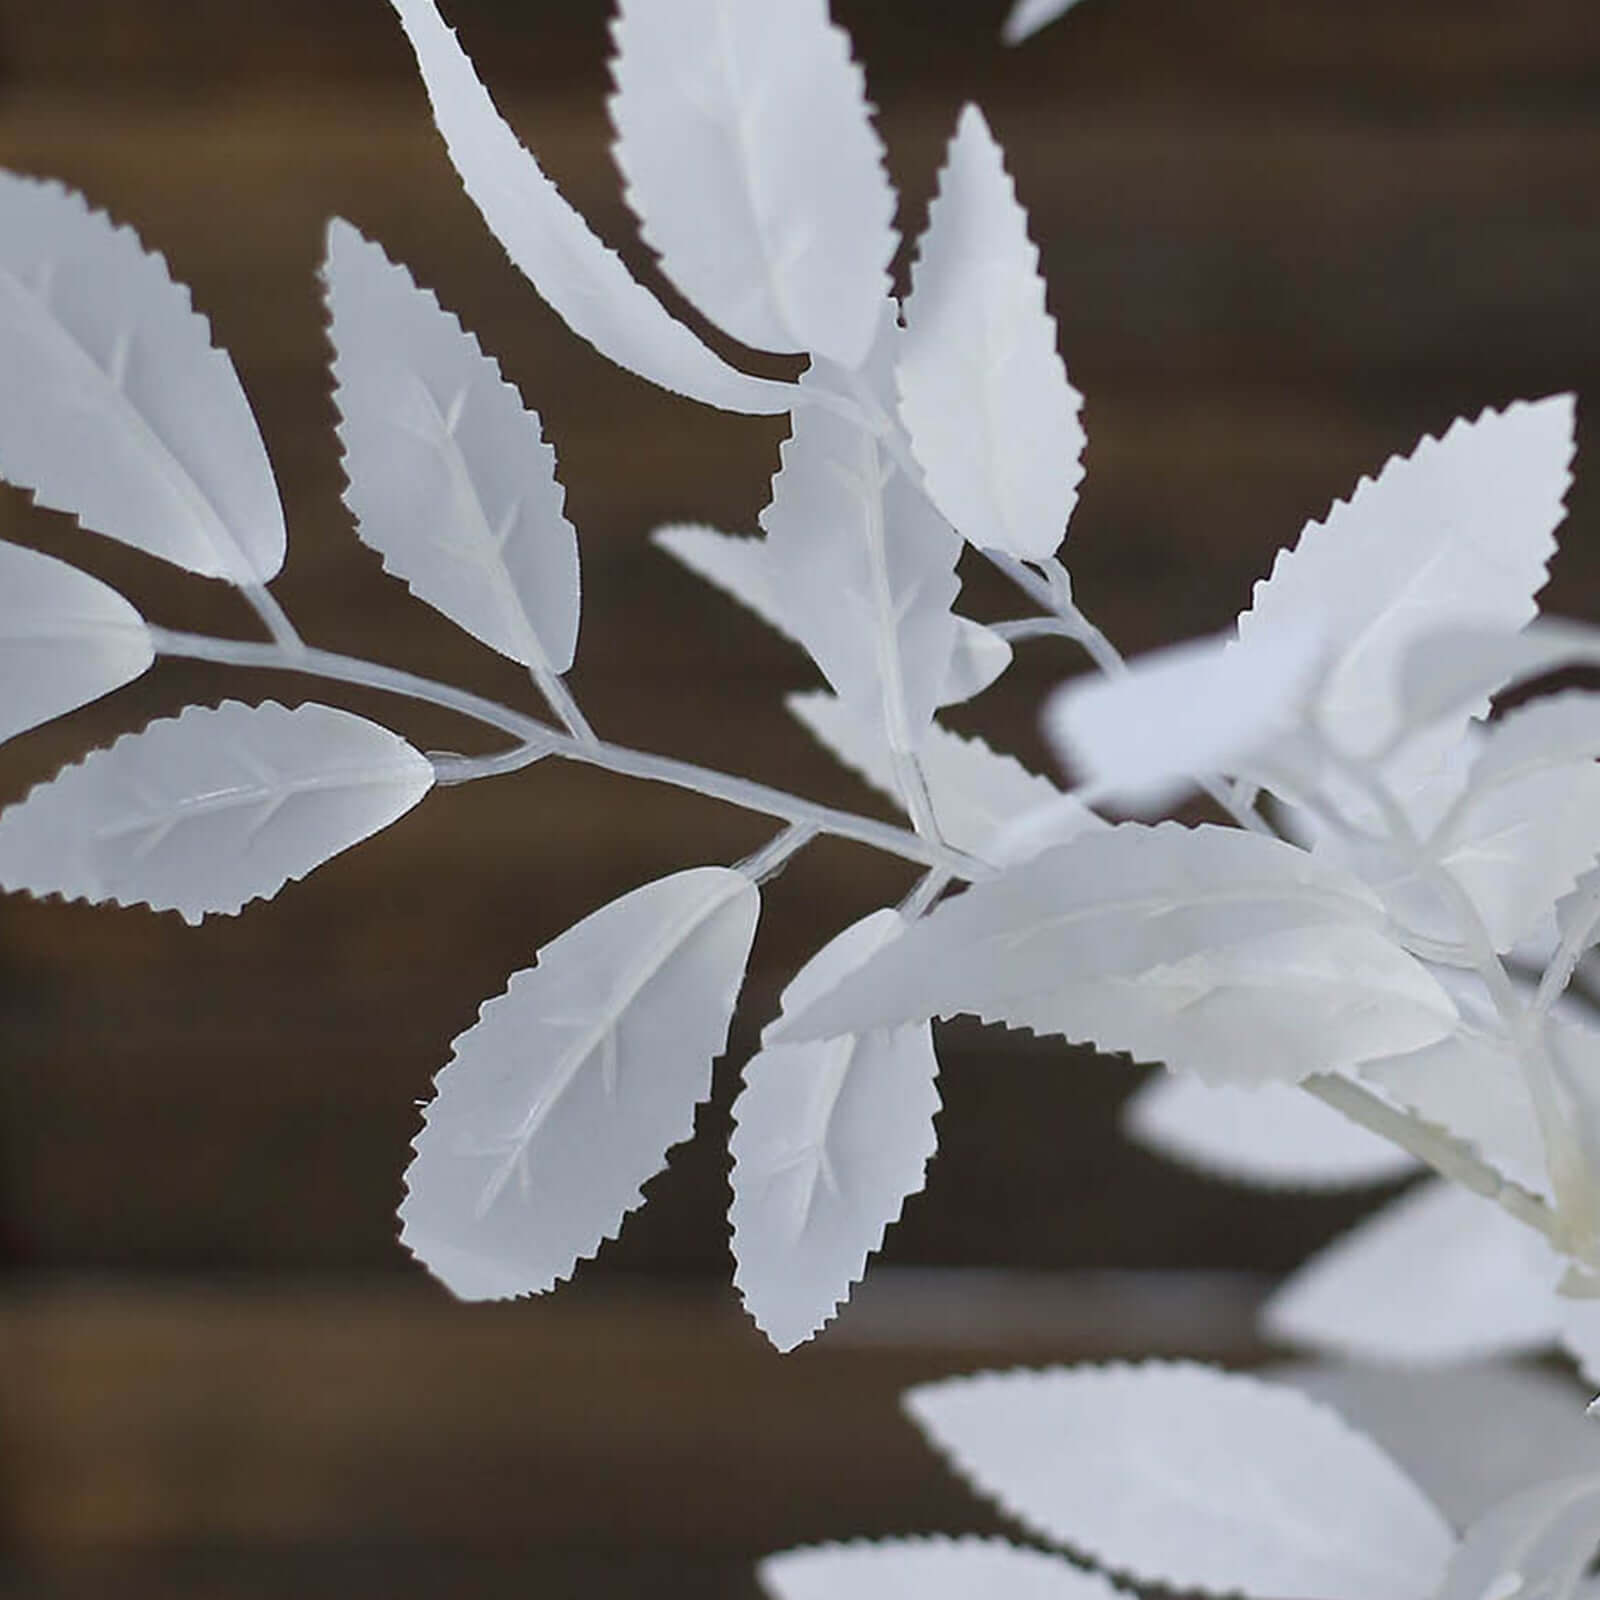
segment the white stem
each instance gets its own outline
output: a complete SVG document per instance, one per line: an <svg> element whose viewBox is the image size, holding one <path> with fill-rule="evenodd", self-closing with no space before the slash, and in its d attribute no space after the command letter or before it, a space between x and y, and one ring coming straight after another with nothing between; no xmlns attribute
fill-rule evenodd
<svg viewBox="0 0 1600 1600"><path fill-rule="evenodd" d="M304 649L303 641L285 611L267 586L263 584L240 585L240 592L261 620L274 644L287 651L298 652Z"/></svg>
<svg viewBox="0 0 1600 1600"><path fill-rule="evenodd" d="M762 848L736 864L734 869L758 884L765 883L782 871L790 859L814 839L819 831L815 824L792 824Z"/></svg>

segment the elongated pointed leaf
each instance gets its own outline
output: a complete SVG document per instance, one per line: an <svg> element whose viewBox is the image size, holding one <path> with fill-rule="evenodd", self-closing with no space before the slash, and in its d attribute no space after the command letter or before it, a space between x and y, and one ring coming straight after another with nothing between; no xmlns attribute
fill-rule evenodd
<svg viewBox="0 0 1600 1600"><path fill-rule="evenodd" d="M851 61L847 36L829 22L826 0L685 0L668 7L645 0L623 0L613 25L615 93L610 102L626 196L671 282L714 323L755 349L822 355L852 370L862 364L872 343L898 240L893 224L896 200L882 165L883 150L871 123L861 68Z"/></svg>
<svg viewBox="0 0 1600 1600"><path fill-rule="evenodd" d="M821 1546L794 1550L765 1558L757 1568L761 1585L771 1600L998 1600L1116 1600L1125 1593L1100 1575L1086 1571L1057 1556L992 1539L932 1537Z"/></svg>
<svg viewBox="0 0 1600 1600"><path fill-rule="evenodd" d="M1600 1540L1600 1473L1549 1481L1517 1494L1485 1514L1467 1529L1435 1600L1558 1600L1568 1600L1589 1568Z"/></svg>
<svg viewBox="0 0 1600 1600"><path fill-rule="evenodd" d="M964 1477L1037 1535L1084 1552L1113 1570L1173 1589L1258 1596L1265 1600L1429 1600L1455 1543L1440 1513L1378 1447L1328 1409L1285 1387L1182 1362L981 1375L912 1389L905 1401L914 1420Z"/></svg>
<svg viewBox="0 0 1600 1600"><path fill-rule="evenodd" d="M967 106L961 116L913 270L913 291L905 306L906 338L897 366L901 414L932 500L970 542L1030 559L1051 556L1060 545L1077 498L1085 436L1079 416L1082 398L1067 380L1026 220L993 137L977 107Z"/></svg>
<svg viewBox="0 0 1600 1600"><path fill-rule="evenodd" d="M1073 8L1080 0L1016 0L1002 29L1002 41L1009 45L1018 45Z"/></svg>
<svg viewBox="0 0 1600 1600"><path fill-rule="evenodd" d="M1251 608L1238 621L1243 650L1264 632L1303 628L1317 632L1333 656L1320 707L1321 722L1334 742L1351 752L1375 752L1406 724L1399 688L1411 646L1442 628L1485 627L1515 634L1535 616L1534 596L1543 585L1570 478L1575 413L1571 396L1558 396L1455 422L1441 439L1424 438L1409 457L1391 459L1376 479L1363 479L1348 502L1337 502L1324 522L1308 524L1294 549L1280 553L1269 579L1257 584ZM1485 709L1463 705L1439 719L1430 748L1437 755L1454 743L1469 712Z"/></svg>
<svg viewBox="0 0 1600 1600"><path fill-rule="evenodd" d="M1393 1202L1310 1259L1275 1292L1263 1309L1262 1326L1272 1338L1342 1357L1393 1363L1443 1364L1542 1347L1554 1338L1557 1325L1554 1288L1561 1267L1536 1233L1506 1216L1492 1202L1443 1181L1429 1181Z"/></svg>
<svg viewBox="0 0 1600 1600"><path fill-rule="evenodd" d="M173 281L161 256L147 252L131 229L116 226L77 194L55 185L0 172L0 370L0 476L33 492L40 504L75 515L85 526L196 573L247 585L266 583L279 571L285 555L285 528L275 482L256 423L228 355L212 346L208 321L192 309L187 289Z"/></svg>
<svg viewBox="0 0 1600 1600"><path fill-rule="evenodd" d="M1212 1082L1290 1081L1425 1044L1447 1033L1456 1020L1453 1003L1422 966L1387 938L1377 900L1353 879L1276 840L1231 829L1124 826L1079 837L950 899L774 1036L791 1041L963 1012L1162 1061Z"/></svg>
<svg viewBox="0 0 1600 1600"><path fill-rule="evenodd" d="M564 198L501 117L455 37L440 16L434 0L391 0L415 53L432 104L435 120L467 193L516 266L571 329L616 364L675 393L730 411L771 414L787 411L795 399L792 386L751 377L726 364L661 306Z"/></svg>
<svg viewBox="0 0 1600 1600"><path fill-rule="evenodd" d="M452 1059L440 1072L406 1178L408 1193L400 1209L402 1243L461 1299L497 1299L547 1291L617 1232L626 1213L642 1204L641 1186L664 1166L669 1148L692 1135L695 1106L710 1093L713 1060L724 1048L759 915L760 895L752 881L728 869L705 866L650 883L594 912L540 951L538 964L514 975L505 994L484 1004L478 1022L455 1041Z"/></svg>
<svg viewBox="0 0 1600 1600"><path fill-rule="evenodd" d="M1014 757L992 750L980 739L958 735L936 723L931 725L918 753L934 813L945 841L983 861L1006 864L1088 831L1106 829L1106 822L1043 777L1026 770ZM901 803L892 755L880 731L835 696L822 692L787 697L786 707L843 763L896 803ZM1026 851L1016 841L1015 829L1019 818L1048 812L1048 825L1029 837Z"/></svg>
<svg viewBox="0 0 1600 1600"><path fill-rule="evenodd" d="M269 898L331 857L393 822L421 800L433 783L431 763L392 732L352 714L313 703L291 710L272 702L253 707L229 701L214 709L190 706L177 718L158 721L69 767L0 815L0 885L9 890L178 911L192 924L211 913L235 914L252 899Z"/></svg>
<svg viewBox="0 0 1600 1600"><path fill-rule="evenodd" d="M1388 1182L1415 1171L1418 1164L1407 1152L1356 1125L1300 1089L1275 1084L1211 1087L1185 1075L1165 1073L1153 1077L1123 1107L1123 1127L1131 1138L1170 1159L1225 1179L1273 1188L1317 1190L1349 1188Z"/></svg>
<svg viewBox="0 0 1600 1600"><path fill-rule="evenodd" d="M64 562L16 545L0 543L0 736L0 742L83 705L140 676L154 661L151 635L141 616L119 593Z"/></svg>
<svg viewBox="0 0 1600 1600"><path fill-rule="evenodd" d="M751 1317L780 1350L790 1350L816 1333L844 1302L908 1196L922 1189L928 1161L936 1150L937 1063L927 1022L804 1044L766 1046L746 1065L743 1091L733 1106L731 1222L736 1282ZM787 987L781 1000L785 1014L832 988L839 978L900 934L905 924L899 913L886 908L851 926L819 951Z"/></svg>
<svg viewBox="0 0 1600 1600"><path fill-rule="evenodd" d="M563 511L564 492L555 477L555 458L539 423L472 336L400 267L347 223L330 223L325 269L347 493L360 536L416 594L489 646L532 668L564 673L573 660L579 620L579 574L576 536Z"/></svg>

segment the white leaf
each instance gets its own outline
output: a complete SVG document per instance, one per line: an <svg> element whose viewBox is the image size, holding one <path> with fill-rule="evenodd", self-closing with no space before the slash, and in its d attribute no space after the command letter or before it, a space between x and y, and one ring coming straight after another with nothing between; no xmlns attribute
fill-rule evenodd
<svg viewBox="0 0 1600 1600"><path fill-rule="evenodd" d="M1162 1061L1213 1082L1292 1081L1433 1041L1454 1025L1455 1007L1423 967L1385 936L1379 904L1359 883L1285 843L1230 828L1126 825L1081 836L948 900L777 1035L791 1041L963 1012Z"/></svg>
<svg viewBox="0 0 1600 1600"><path fill-rule="evenodd" d="M765 1558L758 1567L759 1582L771 1600L1118 1600L1126 1594L1099 1574L1084 1571L1062 1558L995 1539L930 1537L820 1546L794 1550Z"/></svg>
<svg viewBox="0 0 1600 1600"><path fill-rule="evenodd" d="M1466 1530L1435 1600L1568 1600L1590 1565L1600 1540L1600 1476L1594 1473L1544 1483L1517 1494L1485 1514Z"/></svg>
<svg viewBox="0 0 1600 1600"><path fill-rule="evenodd" d="M1016 0L1002 30L1002 41L1009 45L1018 45L1073 8L1080 0Z"/></svg>
<svg viewBox="0 0 1600 1600"><path fill-rule="evenodd" d="M1514 634L1535 616L1534 594L1543 586L1570 477L1574 421L1573 397L1558 396L1455 422L1442 439L1424 438L1409 457L1392 459L1375 480L1363 479L1349 501L1336 503L1325 522L1308 524L1294 549L1279 553L1270 578L1256 585L1251 608L1238 619L1243 654L1264 634L1300 629L1316 632L1333 656L1319 706L1320 721L1332 743L1352 754L1377 752L1405 723L1398 684L1410 647L1443 627L1480 626ZM1454 743L1471 709L1462 705L1436 727L1439 750Z"/></svg>
<svg viewBox="0 0 1600 1600"><path fill-rule="evenodd" d="M243 585L265 584L282 567L287 539L277 489L254 417L228 355L212 346L208 321L193 310L187 289L173 281L162 258L146 251L134 232L89 209L82 196L55 185L0 172L0 369L0 476L34 492L39 504L75 515L84 526L197 573Z"/></svg>
<svg viewBox="0 0 1600 1600"><path fill-rule="evenodd" d="M695 1106L710 1093L713 1059L723 1050L757 923L761 897L755 885L736 871L705 866L650 883L592 913L539 952L538 964L513 976L505 994L484 1004L477 1023L455 1040L453 1057L440 1072L406 1178L408 1194L400 1208L403 1244L462 1300L497 1299L547 1291L616 1233L625 1215L642 1203L641 1186L664 1166L668 1149L692 1135Z"/></svg>
<svg viewBox="0 0 1600 1600"><path fill-rule="evenodd" d="M613 31L615 92L610 103L625 194L668 278L711 322L758 350L820 354L851 370L861 366L873 341L898 240L893 224L895 203L866 101L864 81L843 31L829 23L826 0L680 0L667 7L649 0L622 0Z"/></svg>
<svg viewBox="0 0 1600 1600"><path fill-rule="evenodd" d="M780 634L804 648L799 625L790 621L765 538L730 535L700 524L669 524L655 529L650 538L693 572L734 598ZM1010 643L987 627L968 618L957 616L952 650L938 702L941 706L965 702L993 683L1011 664L1013 653Z"/></svg>
<svg viewBox="0 0 1600 1600"><path fill-rule="evenodd" d="M1123 1107L1123 1128L1130 1137L1167 1158L1222 1178L1271 1188L1337 1189L1389 1182L1416 1170L1418 1163L1407 1152L1358 1126L1300 1089L1278 1084L1212 1087L1183 1074L1161 1073L1152 1077Z"/></svg>
<svg viewBox="0 0 1600 1600"><path fill-rule="evenodd" d="M1323 652L1314 632L1286 633L1259 640L1248 655L1226 638L1191 641L1139 657L1119 676L1085 675L1066 684L1045 703L1044 729L1062 759L1088 788L1142 810L1164 810L1206 774L1237 774L1249 768L1250 759L1294 725L1311 690Z"/></svg>
<svg viewBox="0 0 1600 1600"><path fill-rule="evenodd" d="M284 885L398 819L421 800L434 782L431 764L394 733L350 713L313 703L291 710L272 702L253 707L229 701L214 709L194 706L92 753L0 814L0 885L9 890L178 911L193 924L209 913L235 914L252 899L272 897Z"/></svg>
<svg viewBox="0 0 1600 1600"><path fill-rule="evenodd" d="M990 749L981 739L958 735L934 722L917 752L933 810L946 843L979 859L1005 865L1084 832L1106 829L1103 819L1010 756ZM878 727L865 721L835 696L819 692L786 697L785 705L836 758L897 804L901 804L892 755ZM1018 817L1049 811L1049 825L1029 841L1030 849L1013 853L1010 847Z"/></svg>
<svg viewBox="0 0 1600 1600"><path fill-rule="evenodd" d="M1430 1180L1407 1193L1312 1257L1271 1296L1263 1310L1262 1327L1273 1338L1343 1357L1391 1363L1437 1364L1538 1348L1552 1341L1556 1330L1553 1288L1560 1271L1558 1260L1536 1233L1506 1215L1490 1201L1444 1181Z"/></svg>
<svg viewBox="0 0 1600 1600"><path fill-rule="evenodd" d="M577 538L563 511L564 492L555 477L555 454L542 437L540 423L469 334L377 246L337 219L329 227L325 269L347 494L360 536L422 598L481 641L529 667L565 673L573 659L580 617Z"/></svg>
<svg viewBox="0 0 1600 1600"><path fill-rule="evenodd" d="M571 329L619 366L679 394L730 411L773 415L787 411L794 402L793 386L747 376L722 361L633 278L617 254L602 243L507 127L433 0L391 0L418 59L438 127L468 195L515 264Z"/></svg>
<svg viewBox="0 0 1600 1600"><path fill-rule="evenodd" d="M139 613L117 592L66 563L22 547L0 541L0 680L5 686L0 701L0 742L83 705L140 676L154 661L151 635Z"/></svg>
<svg viewBox="0 0 1600 1600"><path fill-rule="evenodd" d="M743 1089L733 1107L732 1233L736 1285L751 1316L778 1349L788 1351L815 1334L843 1303L908 1196L923 1188L926 1166L936 1149L937 1063L927 1022L804 1044L766 1046L746 1065ZM785 1014L826 992L905 927L899 912L885 908L844 930L803 967L781 997Z"/></svg>
<svg viewBox="0 0 1600 1600"><path fill-rule="evenodd" d="M1510 711L1489 727L1470 772L1470 793L1476 795L1489 786L1511 783L1540 770L1592 761L1600 756L1600 695L1573 691L1539 699Z"/></svg>
<svg viewBox="0 0 1600 1600"><path fill-rule="evenodd" d="M932 500L957 529L975 545L1033 559L1051 556L1060 545L1077 498L1085 436L1079 416L1082 398L1071 385L1056 347L1057 326L1047 311L1037 255L999 149L977 107L963 110L912 272L913 291L905 306L907 336L897 367L901 414Z"/></svg>
<svg viewBox="0 0 1600 1600"><path fill-rule="evenodd" d="M984 1375L914 1388L905 1399L912 1416L961 1474L1036 1535L1073 1547L1115 1571L1166 1587L1220 1594L1239 1592L1269 1600L1428 1600L1455 1543L1439 1512L1378 1448L1328 1409L1287 1388L1186 1363L1149 1363Z"/></svg>

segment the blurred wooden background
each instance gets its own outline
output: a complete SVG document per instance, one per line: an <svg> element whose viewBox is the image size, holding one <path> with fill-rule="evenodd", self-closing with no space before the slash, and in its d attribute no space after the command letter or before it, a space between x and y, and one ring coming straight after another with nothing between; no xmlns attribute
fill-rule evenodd
<svg viewBox="0 0 1600 1600"><path fill-rule="evenodd" d="M419 1099L478 1005L570 922L648 877L752 849L768 826L679 794L552 767L437 795L400 824L244 917L189 931L174 918L7 900L0 909L0 1584L3 1594L511 1594L747 1595L750 1552L824 1535L984 1522L896 1419L900 1384L976 1362L1148 1349L1243 1353L1250 1290L1203 1276L1162 1291L1047 1274L1113 1268L1279 1270L1352 1217L1360 1202L1260 1200L1173 1173L1116 1140L1128 1067L970 1026L944 1031L940 1158L888 1242L891 1264L1019 1269L1023 1278L893 1277L814 1350L780 1362L741 1321L727 1280L725 1116L739 1065L789 972L834 928L904 889L904 871L845 846L816 848L774 886L719 1095L618 1243L552 1302L473 1311L453 1307L398 1250L393 1214ZM1224 625L1306 518L1455 414L1565 388L1594 393L1600 367L1600 21L1590 0L1093 0L1016 53L997 46L1001 0L837 0L863 54L913 236L960 103L985 105L1033 218L1070 373L1087 398L1089 476L1068 549L1080 600L1127 650ZM287 0L246 8L179 0L0 0L0 163L74 184L164 252L235 357L279 472L292 535L280 595L307 637L534 705L518 673L409 598L355 539L342 506L316 269L326 218L346 215L440 293L545 418L583 543L586 613L574 688L605 734L875 810L782 713L780 695L811 682L801 657L649 547L647 530L670 517L752 528L777 456L773 424L698 411L615 371L565 332L486 234L446 163L404 43L383 0ZM604 4L457 0L445 6L508 114L570 196L644 273L607 153ZM196 698L309 697L312 685L165 665L121 696L17 742L0 755L5 800L88 748ZM91 537L6 491L0 532L91 566L163 623L255 634L230 596ZM1079 663L1042 644L958 723L1043 764L1031 718L1040 692ZM1591 615L1600 601L1600 487L1582 461L1550 606ZM346 695L429 748L483 748L446 716ZM989 618L1021 609L988 572L969 571L965 608Z"/></svg>

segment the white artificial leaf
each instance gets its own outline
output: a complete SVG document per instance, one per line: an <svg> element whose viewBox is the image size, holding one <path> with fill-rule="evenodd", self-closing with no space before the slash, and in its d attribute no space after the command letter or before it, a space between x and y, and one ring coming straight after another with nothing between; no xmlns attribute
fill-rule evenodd
<svg viewBox="0 0 1600 1600"><path fill-rule="evenodd" d="M651 540L696 574L734 598L780 634L804 648L799 625L790 621L765 538L727 534L699 524L668 524L655 529ZM965 702L993 683L1012 664L1012 646L993 630L968 618L957 616L952 650L938 702L941 706Z"/></svg>
<svg viewBox="0 0 1600 1600"><path fill-rule="evenodd" d="M617 1232L625 1215L642 1203L641 1186L664 1166L669 1148L692 1135L695 1108L711 1091L713 1059L723 1050L760 912L760 893L749 879L730 869L703 866L646 885L592 913L540 951L537 965L514 974L505 993L482 1006L478 1022L455 1040L452 1058L439 1074L406 1177L407 1195L400 1208L402 1243L462 1300L497 1299L547 1291Z"/></svg>
<svg viewBox="0 0 1600 1600"><path fill-rule="evenodd" d="M39 504L75 515L84 526L196 573L251 587L269 582L283 564L287 538L277 489L256 422L228 355L213 346L208 321L193 309L187 289L173 281L161 256L146 251L138 237L60 186L0 172L0 370L0 476L33 492Z"/></svg>
<svg viewBox="0 0 1600 1600"><path fill-rule="evenodd" d="M1322 652L1315 632L1287 632L1259 640L1248 655L1227 638L1191 641L1142 656L1118 676L1086 675L1065 684L1046 703L1043 728L1058 754L1088 789L1143 811L1163 811L1206 774L1237 774L1297 721L1315 680Z"/></svg>
<svg viewBox="0 0 1600 1600"><path fill-rule="evenodd" d="M395 821L420 801L434 782L427 759L389 730L344 711L313 703L290 710L271 701L255 707L229 701L214 709L190 706L177 718L157 721L72 765L0 814L0 885L9 890L178 911L193 924L209 913L235 914L250 900L269 897L328 859Z"/></svg>
<svg viewBox="0 0 1600 1600"><path fill-rule="evenodd" d="M154 661L153 641L141 616L119 593L66 563L23 547L0 542L0 723L0 742L85 704L140 676Z"/></svg>
<svg viewBox="0 0 1600 1600"><path fill-rule="evenodd" d="M1293 1081L1432 1042L1454 1026L1455 1007L1422 965L1386 938L1382 909L1363 885L1283 842L1229 828L1125 825L1083 835L950 898L778 1034L796 1040L962 1012L1157 1060L1215 1082Z"/></svg>
<svg viewBox="0 0 1600 1600"><path fill-rule="evenodd" d="M873 341L898 240L893 224L896 202L866 103L864 79L843 31L829 22L827 0L680 0L667 7L652 0L622 0L613 26L615 92L610 103L625 194L667 277L711 322L758 350L822 355L851 370L861 366Z"/></svg>
<svg viewBox="0 0 1600 1600"><path fill-rule="evenodd" d="M1077 1567L1061 1557L992 1539L928 1537L829 1545L798 1549L765 1558L758 1566L758 1581L771 1600L1117 1600L1127 1594L1101 1576Z"/></svg>
<svg viewBox="0 0 1600 1600"><path fill-rule="evenodd" d="M1124 1104L1122 1119L1123 1130L1135 1141L1168 1158L1214 1176L1265 1187L1314 1190L1349 1188L1388 1182L1416 1171L1418 1162L1404 1150L1358 1126L1300 1089L1278 1084L1212 1087L1184 1074L1165 1072L1154 1075Z"/></svg>
<svg viewBox="0 0 1600 1600"><path fill-rule="evenodd" d="M905 1401L914 1420L968 1481L1036 1535L1072 1547L1113 1570L1169 1588L1287 1600L1429 1600L1455 1542L1440 1513L1378 1447L1329 1409L1288 1388L1184 1362L983 1374L911 1389Z"/></svg>
<svg viewBox="0 0 1600 1600"><path fill-rule="evenodd" d="M1600 1545L1600 1473L1562 1478L1526 1489L1484 1514L1466 1530L1434 1600L1570 1600Z"/></svg>
<svg viewBox="0 0 1600 1600"><path fill-rule="evenodd" d="M576 536L563 511L564 492L555 476L555 454L543 438L539 421L469 334L377 246L337 219L329 226L325 276L334 350L335 395L350 505L360 536L414 592L482 642L531 668L564 673L573 660L579 620L579 572Z"/></svg>
<svg viewBox="0 0 1600 1600"><path fill-rule="evenodd" d="M1016 0L1002 28L1002 41L1009 45L1018 45L1075 7L1079 0Z"/></svg>
<svg viewBox="0 0 1600 1600"><path fill-rule="evenodd" d="M1267 1300L1261 1326L1274 1339L1343 1357L1390 1363L1439 1364L1537 1348L1549 1343L1556 1333L1553 1288L1560 1271L1558 1260L1535 1232L1510 1218L1490 1201L1444 1181L1430 1180L1400 1197L1311 1258Z"/></svg>
<svg viewBox="0 0 1600 1600"><path fill-rule="evenodd" d="M661 306L564 198L501 117L453 33L442 20L434 0L391 0L415 53L442 137L467 193L516 266L573 331L616 364L671 391L726 410L760 414L783 413L795 402L793 386L749 376L726 364Z"/></svg>
<svg viewBox="0 0 1600 1600"><path fill-rule="evenodd" d="M1333 656L1319 707L1321 724L1333 744L1356 756L1380 752L1406 723L1400 688L1403 665L1413 645L1444 628L1480 627L1514 635L1533 618L1570 479L1574 421L1573 397L1562 395L1455 422L1441 439L1424 438L1409 457L1391 459L1376 479L1363 479L1349 501L1336 503L1325 521L1307 525L1294 549L1279 553L1270 577L1256 585L1251 608L1238 619L1243 652L1263 634L1299 629L1316 632ZM1454 704L1434 735L1440 751L1454 742L1472 706Z"/></svg>
<svg viewBox="0 0 1600 1600"><path fill-rule="evenodd" d="M946 843L979 859L1003 865L1083 833L1108 827L1100 817L1010 756L990 749L981 739L958 735L934 722L917 753L935 817ZM896 803L900 803L893 758L877 726L864 720L840 699L825 692L787 696L785 706L839 760ZM1014 854L1010 847L1018 817L1049 812L1049 825L1029 841L1031 848Z"/></svg>
<svg viewBox="0 0 1600 1600"><path fill-rule="evenodd" d="M778 1349L788 1351L815 1334L843 1303L908 1196L922 1189L927 1163L936 1150L937 1068L929 1026L926 1022L797 1045L767 1045L746 1065L743 1090L733 1105L731 1230L736 1285L752 1318ZM854 924L822 948L796 976L781 997L784 1014L811 1002L903 930L901 914L885 908Z"/></svg>
<svg viewBox="0 0 1600 1600"><path fill-rule="evenodd" d="M1076 503L1085 437L1079 414L1083 399L1071 385L1056 347L1057 327L1047 310L1036 250L997 145L977 107L969 105L962 112L912 272L912 293L905 306L906 338L896 367L901 414L930 497L952 524L973 544L1030 559L1049 557L1059 546Z"/></svg>

